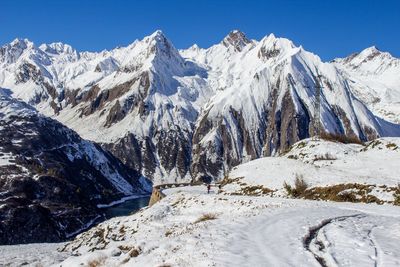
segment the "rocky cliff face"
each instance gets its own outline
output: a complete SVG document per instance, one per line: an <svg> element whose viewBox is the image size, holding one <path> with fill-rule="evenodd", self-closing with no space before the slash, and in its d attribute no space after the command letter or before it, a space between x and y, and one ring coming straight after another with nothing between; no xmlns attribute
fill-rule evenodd
<svg viewBox="0 0 400 267"><path fill-rule="evenodd" d="M99 145L81 139L78 134L56 121L38 114L36 110L24 103L11 97L9 91L1 89L0 94L0 244L6 244L36 242L51 242L63 240L86 228L96 221L103 219L101 210L97 208L97 204L107 204L113 201L129 195L149 193L152 185L137 172L124 166L121 161L102 149Z"/></svg>
<svg viewBox="0 0 400 267"><path fill-rule="evenodd" d="M33 105L41 112L58 120L75 130L84 138L98 142L126 165L157 183L199 179L220 179L229 169L238 164L265 155L275 155L295 142L312 134L312 125L316 119L314 115L315 88L317 84L322 84L320 122L325 132L343 134L365 141L380 136L400 136L400 127L382 120L371 113L352 89L351 77L338 68L336 63L323 63L319 57L296 46L289 40L269 35L259 41L250 40L240 31L232 31L219 43L207 49L200 48L196 45L186 50L177 51L169 40L158 30L153 34L128 46L98 53L77 52L68 45L57 43L38 47L26 40L17 40L1 48L0 59L0 86L11 89L15 97L19 97Z"/></svg>

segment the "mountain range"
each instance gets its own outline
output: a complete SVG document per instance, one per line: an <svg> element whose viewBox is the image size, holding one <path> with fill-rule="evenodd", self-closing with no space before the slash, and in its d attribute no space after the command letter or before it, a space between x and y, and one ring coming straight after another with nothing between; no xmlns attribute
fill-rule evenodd
<svg viewBox="0 0 400 267"><path fill-rule="evenodd" d="M364 141L386 136L400 136L400 60L374 47L369 48L345 58L324 62L316 55L284 38L278 38L271 34L258 41L247 38L244 33L234 29L219 43L206 49L195 46L179 51L162 32L158 31L127 46L99 52L78 52L68 44L58 43L36 45L26 39L17 39L0 48L0 87L10 91L9 97L23 101L34 108L41 114L61 123L74 131L82 138L98 144L132 170L156 183L181 181L222 179L233 166L263 156L275 155L285 150L292 144L313 134L313 124L315 120L315 88L322 85L320 123L324 132L343 135Z"/></svg>

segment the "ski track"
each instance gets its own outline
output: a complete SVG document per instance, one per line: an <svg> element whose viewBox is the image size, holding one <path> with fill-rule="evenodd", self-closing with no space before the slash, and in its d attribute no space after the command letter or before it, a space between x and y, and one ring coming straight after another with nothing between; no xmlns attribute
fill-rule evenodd
<svg viewBox="0 0 400 267"><path fill-rule="evenodd" d="M334 222L339 222L345 220L349 218L360 217L365 217L365 215L360 214L357 214L353 215L336 217L324 220L318 225L313 227L309 228L309 233L304 237L304 241L303 242L304 246L309 252L313 254L314 257L322 267L328 267L327 261L324 257L324 256L317 254L320 250L322 253L324 249L330 245L328 244L327 244L320 240L317 240L318 235L323 228L329 224L333 223ZM315 247L319 250L314 252L313 247ZM376 249L375 251L375 255L377 255ZM313 246L312 248L311 245L313 245ZM334 257L333 260L335 260Z"/></svg>
<svg viewBox="0 0 400 267"><path fill-rule="evenodd" d="M372 215L367 212L360 213L357 209L353 210L337 208L333 209L320 208L306 208L301 211L292 210L274 215L266 214L260 216L250 224L242 223L247 230L242 231L236 227L232 231L240 232L228 243L240 245L230 251L230 259L220 264L222 266L319 266L325 267L336 266L369 266L396 266L389 263L383 264L380 259L382 255L391 253L383 253L373 235L373 231L377 226L375 222L376 216ZM360 248L354 246L352 239L342 241L335 231L336 227L347 232L352 232L354 238L362 240L365 244L360 244ZM377 219L379 221L385 220L386 215ZM342 250L348 250L347 254L340 254ZM353 259L344 257L343 255L351 255ZM342 247L340 242L345 242Z"/></svg>

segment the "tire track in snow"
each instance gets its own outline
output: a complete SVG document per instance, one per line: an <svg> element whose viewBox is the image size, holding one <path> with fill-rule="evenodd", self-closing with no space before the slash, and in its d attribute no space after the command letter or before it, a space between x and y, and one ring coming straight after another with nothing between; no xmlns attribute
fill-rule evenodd
<svg viewBox="0 0 400 267"><path fill-rule="evenodd" d="M336 222L343 221L349 218L359 218L366 217L366 215L362 214L356 214L352 215L340 216L324 220L319 224L316 226L309 228L309 233L305 236L303 240L303 244L306 250L313 254L314 257L322 267L328 267L326 259L323 258L323 256L319 255L311 249L311 245L312 243L316 244L316 245L321 252L325 249L325 245L320 241L316 240L317 236L321 229L322 229L332 222ZM373 242L371 238L370 238L375 250L375 254L377 260L377 249L374 242ZM377 262L376 260L375 266L377 266Z"/></svg>
<svg viewBox="0 0 400 267"><path fill-rule="evenodd" d="M374 266L377 267L379 266L378 248L376 243L373 238L371 234L372 234L372 230L377 226L374 226L370 231L369 230L367 235L374 249L375 255L375 262Z"/></svg>

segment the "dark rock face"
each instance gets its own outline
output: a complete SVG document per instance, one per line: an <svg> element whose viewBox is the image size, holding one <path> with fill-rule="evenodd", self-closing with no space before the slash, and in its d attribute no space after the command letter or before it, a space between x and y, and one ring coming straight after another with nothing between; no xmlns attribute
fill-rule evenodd
<svg viewBox="0 0 400 267"><path fill-rule="evenodd" d="M156 167L162 167L166 172L170 172L175 168L181 177L185 177L189 172L191 160L191 142L179 128L176 130L171 130L167 131L163 130L156 132L151 136L147 137L143 140L138 140L134 135L130 133L115 143L103 144L103 147L111 152L115 156L128 166L141 172L148 177L152 177L156 171Z"/></svg>
<svg viewBox="0 0 400 267"><path fill-rule="evenodd" d="M362 140L366 141L366 140L363 134L363 136L359 137L355 134L351 127L351 123L347 116L346 112L344 110L337 106L333 106L333 110L339 122L342 127L342 131L341 134L344 134L352 138L359 138Z"/></svg>
<svg viewBox="0 0 400 267"><path fill-rule="evenodd" d="M131 111L135 108L139 109L138 113L142 114L146 111L143 105L145 97L146 97L150 86L149 75L146 71L130 80L112 88L101 91L97 85L93 86L89 91L84 93L80 98L73 100L71 96L71 104L83 103L85 105L81 109L80 117L88 116L99 110L103 110L106 105L116 100L112 107L108 112L105 127L109 127L121 120ZM130 93L130 96L121 103L118 99L122 96L128 93L137 81L139 84L138 90Z"/></svg>
<svg viewBox="0 0 400 267"><path fill-rule="evenodd" d="M51 219L51 215L49 210L38 204L24 203L14 203L3 206L0 210L0 218L1 222L0 227L0 242L2 245L9 244L15 244L35 242L56 242L65 239L62 233L57 231L57 222Z"/></svg>
<svg viewBox="0 0 400 267"><path fill-rule="evenodd" d="M270 49L266 49L265 47L261 47L261 48L257 54L260 59L267 60L271 58L273 58L279 55L281 51L280 50L280 49L274 46L274 47Z"/></svg>
<svg viewBox="0 0 400 267"><path fill-rule="evenodd" d="M64 240L84 229L94 222L102 219L102 211L97 208L97 204L105 204L130 194L143 194L147 192L143 185L139 180L140 175L136 170L127 167L120 161L97 145L81 139L76 133L56 121L39 115L31 108L25 104L3 95L0 101L0 157L8 159L8 163L0 165L0 244L10 244L34 242L50 242ZM14 108L16 113L8 114L1 114L2 109Z"/></svg>
<svg viewBox="0 0 400 267"><path fill-rule="evenodd" d="M157 154L159 155L160 163L163 167L165 169L169 172L176 167L181 177L185 176L189 170L190 163L191 159L190 158L191 146L190 142L178 127L176 131L172 130L168 131L162 130L156 133L155 137Z"/></svg>
<svg viewBox="0 0 400 267"><path fill-rule="evenodd" d="M59 108L54 101L58 96L58 94L55 88L47 82L45 81L44 77L39 69L33 65L29 63L23 63L19 68L16 73L16 80L17 84L20 83L25 83L31 80L37 85L42 87L44 89L43 93L37 95L32 104L37 104L50 98L52 100L51 105L55 113L59 113Z"/></svg>
<svg viewBox="0 0 400 267"><path fill-rule="evenodd" d="M229 33L228 36L226 36L222 42L226 47L231 46L233 46L235 51L239 52L248 44L252 42L247 38L243 32L239 31L236 30Z"/></svg>
<svg viewBox="0 0 400 267"><path fill-rule="evenodd" d="M31 79L38 83L39 82L43 79L39 70L33 65L29 63L24 63L26 64L21 65L16 76L18 84L19 83L24 83Z"/></svg>
<svg viewBox="0 0 400 267"><path fill-rule="evenodd" d="M146 141L138 140L133 134L129 133L125 137L121 139L116 143L102 144L103 147L111 152L115 156L128 166L134 169L139 171L139 172L143 170L144 165L151 167L147 171L154 171L154 166L152 169L151 166L155 165L155 162L152 160L146 164L143 159L142 148L146 148ZM147 150L146 153L151 153L151 150Z"/></svg>

